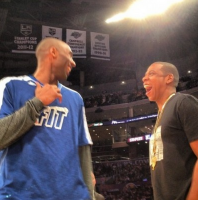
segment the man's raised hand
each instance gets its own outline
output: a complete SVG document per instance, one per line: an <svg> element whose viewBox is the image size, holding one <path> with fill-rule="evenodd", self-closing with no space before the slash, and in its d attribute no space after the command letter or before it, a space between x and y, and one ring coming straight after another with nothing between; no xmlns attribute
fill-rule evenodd
<svg viewBox="0 0 198 200"><path fill-rule="evenodd" d="M60 104L62 101L62 96L59 88L55 85L46 84L43 86L41 86L37 81L36 84L35 95L45 106L51 104L55 99L59 99Z"/></svg>

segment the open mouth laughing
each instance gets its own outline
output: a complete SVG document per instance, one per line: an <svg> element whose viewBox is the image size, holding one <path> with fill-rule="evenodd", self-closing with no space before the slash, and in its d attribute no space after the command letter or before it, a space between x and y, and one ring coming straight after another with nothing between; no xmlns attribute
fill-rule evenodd
<svg viewBox="0 0 198 200"><path fill-rule="evenodd" d="M146 95L148 96L152 88L152 87L146 84L144 84L144 87L146 91Z"/></svg>

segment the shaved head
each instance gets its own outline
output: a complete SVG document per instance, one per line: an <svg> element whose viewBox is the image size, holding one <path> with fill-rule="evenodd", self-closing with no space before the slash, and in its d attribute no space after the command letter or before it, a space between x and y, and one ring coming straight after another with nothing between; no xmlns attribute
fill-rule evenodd
<svg viewBox="0 0 198 200"><path fill-rule="evenodd" d="M161 67L161 72L162 70L163 74L173 74L174 78L174 82L173 83L175 87L177 87L179 82L179 74L177 69L176 66L170 63L166 62L156 62L152 64L159 64L163 67Z"/></svg>
<svg viewBox="0 0 198 200"><path fill-rule="evenodd" d="M65 45L66 43L58 39L50 37L48 37L44 39L37 45L36 52L36 56L38 60L42 59L44 55L46 55L49 51L49 50L52 46L58 49L59 49L63 46L61 45Z"/></svg>
<svg viewBox="0 0 198 200"><path fill-rule="evenodd" d="M37 67L34 76L38 78L43 83L57 84L58 81L62 80L66 80L69 75L71 71L76 65L75 61L73 59L73 54L71 49L69 45L65 42L56 38L48 37L39 42L37 46L35 54L36 54L37 62Z"/></svg>

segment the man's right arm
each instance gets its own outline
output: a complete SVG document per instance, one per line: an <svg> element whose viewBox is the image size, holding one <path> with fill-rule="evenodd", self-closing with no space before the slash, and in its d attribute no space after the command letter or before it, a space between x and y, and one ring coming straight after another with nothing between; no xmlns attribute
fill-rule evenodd
<svg viewBox="0 0 198 200"><path fill-rule="evenodd" d="M43 104L38 98L34 97L34 98L26 102L26 104L21 108L14 113L5 117L0 119L0 149L2 149L6 148L12 144L28 131L31 127L33 127L35 122L36 122L37 117L39 117L40 113L44 106Z"/></svg>

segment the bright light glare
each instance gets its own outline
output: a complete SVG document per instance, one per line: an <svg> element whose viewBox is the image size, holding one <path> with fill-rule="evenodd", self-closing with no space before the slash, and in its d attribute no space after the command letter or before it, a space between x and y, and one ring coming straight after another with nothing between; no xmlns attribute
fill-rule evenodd
<svg viewBox="0 0 198 200"><path fill-rule="evenodd" d="M137 1L133 3L125 13L121 13L114 16L113 17L106 20L106 23L114 22L119 21L125 18L129 18L142 19L152 15L155 15L160 14L164 12L172 5L176 3L182 2L183 0L144 0L137 0Z"/></svg>
<svg viewBox="0 0 198 200"><path fill-rule="evenodd" d="M126 13L120 13L116 15L111 18L108 19L104 22L109 23L114 22L122 20L126 17L125 14Z"/></svg>
<svg viewBox="0 0 198 200"><path fill-rule="evenodd" d="M126 12L126 17L140 19L146 18L147 16L156 15L163 13L172 5L175 3L181 2L183 0L149 0L151 1L144 0L140 0L132 4L132 5Z"/></svg>

